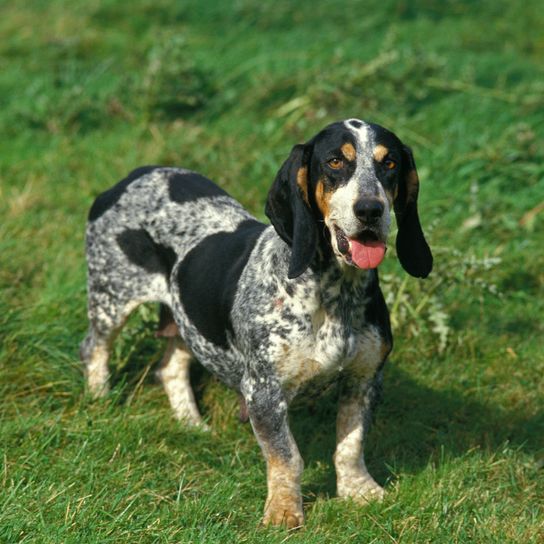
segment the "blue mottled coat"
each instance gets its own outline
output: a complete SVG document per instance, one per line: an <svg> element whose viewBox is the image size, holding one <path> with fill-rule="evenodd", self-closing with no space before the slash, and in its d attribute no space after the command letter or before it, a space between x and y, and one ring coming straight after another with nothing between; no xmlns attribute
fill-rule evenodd
<svg viewBox="0 0 544 544"><path fill-rule="evenodd" d="M113 340L132 310L142 302L155 301L163 304L163 333L171 338L159 372L177 417L189 423L202 424L189 383L188 370L192 355L230 387L238 391L267 463L268 494L264 516L265 523L294 527L304 522L299 482L303 464L288 425L287 406L298 393L318 393L331 382L341 382L335 460L338 494L364 500L381 497L383 491L367 472L363 454L363 441L372 406L381 384L381 369L392 346L389 319L375 269L361 270L355 261L352 248L385 245L393 209L398 221L397 252L404 268L413 276L426 277L432 268L432 257L421 230L417 212L418 180L411 152L392 133L378 126L354 119L330 125L305 144L295 146L279 172L268 196L266 211L273 225L267 226L254 219L240 204L203 176L180 168L142 167L97 198L90 211L87 232L89 332L81 347L90 391L97 396L107 393L109 354Z"/></svg>

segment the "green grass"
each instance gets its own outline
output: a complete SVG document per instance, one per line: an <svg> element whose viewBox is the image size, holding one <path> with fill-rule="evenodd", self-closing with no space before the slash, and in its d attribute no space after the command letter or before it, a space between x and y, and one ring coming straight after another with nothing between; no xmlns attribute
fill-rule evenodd
<svg viewBox="0 0 544 544"><path fill-rule="evenodd" d="M541 542L544 535L544 348L544 234L544 17L540 2L414 0L410 2L376 1L223 2L113 1L3 1L0 22L0 542L433 542ZM258 527L266 490L264 464L250 428L237 423L237 397L200 369L193 374L199 403L213 430L208 434L185 429L172 419L165 395L151 379L163 345L153 338L154 308L145 307L131 319L114 352L114 390L107 400L93 404L85 395L77 348L86 330L83 236L86 213L94 197L138 165L163 163L194 168L214 179L262 219L265 194L291 145L307 139L328 122L354 116L385 124L413 148L422 182L419 210L436 258L436 270L428 281L408 280L393 257L387 258L382 275L395 326L395 348L386 372L385 396L366 449L370 470L387 489L385 502L362 507L333 498L334 391L311 405L293 409L292 424L307 465L302 484L308 525L295 533Z"/></svg>

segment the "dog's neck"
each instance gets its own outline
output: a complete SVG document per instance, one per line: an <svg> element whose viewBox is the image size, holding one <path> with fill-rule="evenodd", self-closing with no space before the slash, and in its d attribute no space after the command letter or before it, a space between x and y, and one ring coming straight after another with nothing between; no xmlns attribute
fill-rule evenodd
<svg viewBox="0 0 544 544"><path fill-rule="evenodd" d="M332 304L339 304L343 307L347 308L361 304L368 298L368 293L378 282L378 275L377 270L362 270L346 264L340 264L332 254L326 261L322 261L318 270L319 288L323 305L328 306Z"/></svg>
<svg viewBox="0 0 544 544"><path fill-rule="evenodd" d="M285 269L277 270L278 279L287 286L302 284L308 287L313 285L314 289L310 296L317 295L322 304L326 306L339 303L348 308L355 304L361 304L368 296L368 291L378 285L378 274L376 269L364 270L345 264L340 264L332 251L329 241L324 239L317 249L315 257L307 270L300 276L291 280L287 279L286 273L291 256L291 247L287 244L273 231L274 241L274 252L280 257L279 261L285 262Z"/></svg>

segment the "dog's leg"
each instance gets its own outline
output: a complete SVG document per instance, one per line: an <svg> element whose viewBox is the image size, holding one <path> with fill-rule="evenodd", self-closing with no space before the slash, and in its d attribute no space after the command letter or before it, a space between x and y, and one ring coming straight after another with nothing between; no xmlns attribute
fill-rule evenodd
<svg viewBox="0 0 544 544"><path fill-rule="evenodd" d="M381 372L375 378L365 383L345 383L340 398L339 408L337 416L337 444L334 456L334 461L337 477L337 494L341 497L350 497L359 501L382 500L385 491L372 477L368 472L364 458L364 439L370 425L372 409L381 383Z"/></svg>
<svg viewBox="0 0 544 544"><path fill-rule="evenodd" d="M80 356L85 368L88 390L94 398L104 397L109 391L109 375L108 362L113 341L124 324L130 313L138 303L122 304L101 294L98 296L89 298L89 320L90 324L88 333L80 346Z"/></svg>
<svg viewBox="0 0 544 544"><path fill-rule="evenodd" d="M194 398L190 382L189 374L190 364L192 356L180 338L169 338L167 347L157 374L165 389L176 418L190 425L195 425L207 428L203 422Z"/></svg>
<svg viewBox="0 0 544 544"><path fill-rule="evenodd" d="M84 366L88 390L94 398L99 398L107 395L109 391L109 374L108 363L111 344L107 337L102 337L95 332L91 327L87 336L81 344L80 349L80 356Z"/></svg>
<svg viewBox="0 0 544 544"><path fill-rule="evenodd" d="M284 525L289 529L303 525L304 521L300 483L303 466L303 461L288 425L287 405L279 384L275 379L261 377L243 381L242 392L247 406L247 410L252 426L265 458L267 466L267 482L268 492L264 512L263 525Z"/></svg>

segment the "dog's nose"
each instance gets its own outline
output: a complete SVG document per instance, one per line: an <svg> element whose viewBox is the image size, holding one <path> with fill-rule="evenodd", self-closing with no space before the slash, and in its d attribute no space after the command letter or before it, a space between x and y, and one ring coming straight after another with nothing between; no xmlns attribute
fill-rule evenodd
<svg viewBox="0 0 544 544"><path fill-rule="evenodd" d="M374 223L384 214L384 203L380 200L376 198L365 198L357 201L354 206L354 212L357 218L362 222L368 224Z"/></svg>

